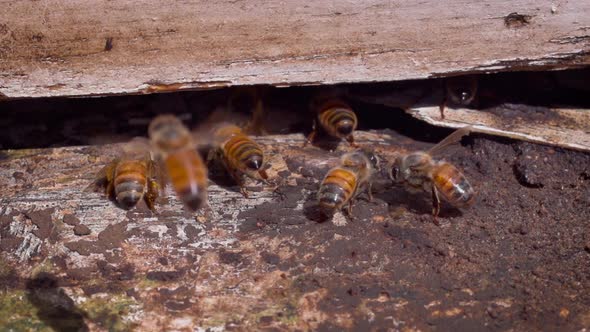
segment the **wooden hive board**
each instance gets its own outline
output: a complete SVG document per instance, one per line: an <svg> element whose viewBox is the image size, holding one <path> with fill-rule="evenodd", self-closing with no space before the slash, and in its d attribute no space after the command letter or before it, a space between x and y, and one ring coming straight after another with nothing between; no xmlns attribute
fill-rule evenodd
<svg viewBox="0 0 590 332"><path fill-rule="evenodd" d="M584 0L568 1L530 0L508 1L401 1L375 0L358 2L341 0L328 2L234 0L161 3L130 0L86 2L82 1L49 0L45 1L0 1L0 94L9 97L36 97L146 93L252 84L292 85L405 80L470 72L553 69L590 65L590 3Z"/></svg>
<svg viewBox="0 0 590 332"><path fill-rule="evenodd" d="M415 330L460 328L480 330L493 325L520 330L562 329L579 330L588 325L588 304L590 279L587 230L589 226L590 156L579 152L558 150L522 142L499 142L478 136L448 150L444 157L461 169L476 188L478 200L472 208L459 210L443 205L439 227L432 224L430 193L412 193L393 187L382 172L376 177L374 199L370 203L363 195L355 204L351 223L338 213L331 222L320 222L314 212L319 181L349 147L342 143L334 153L311 146L303 148L303 134L257 137L270 158L269 176L280 184L278 193L271 187L250 182L251 199L244 199L234 187L211 182L208 213L187 214L169 189L153 214L142 205L131 211L121 210L99 193L83 192L97 170L115 156L116 145L2 151L0 162L0 276L0 326L7 329L48 331L69 328L103 331L152 330L302 330L400 327ZM357 132L357 143L379 149L385 164L401 149L427 149L431 144L419 143L391 131ZM87 226L89 233L75 231L78 225Z"/></svg>

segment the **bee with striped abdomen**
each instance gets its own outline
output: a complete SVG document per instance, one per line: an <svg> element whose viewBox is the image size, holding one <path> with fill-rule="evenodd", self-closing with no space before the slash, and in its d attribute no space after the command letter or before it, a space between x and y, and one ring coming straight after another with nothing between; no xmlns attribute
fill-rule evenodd
<svg viewBox="0 0 590 332"><path fill-rule="evenodd" d="M457 130L427 151L420 151L409 153L399 153L394 159L389 172L390 177L394 183L403 185L410 190L422 190L431 191L433 202L433 213L435 224L438 224L437 217L440 211L440 201L439 194L453 206L461 208L471 206L475 200L475 193L473 188L462 172L457 169L454 165L444 161L435 161L432 156L438 153L448 146L457 142L464 136L470 133L472 127L468 126Z"/></svg>
<svg viewBox="0 0 590 332"><path fill-rule="evenodd" d="M319 206L324 213L332 213L337 210L342 210L346 205L349 218L351 216L353 200L362 192L366 190L370 201L372 200L371 185L371 177L378 168L379 159L374 153L368 150L357 150L352 152L344 154L341 158L339 165L329 170L322 182L318 194Z"/></svg>
<svg viewBox="0 0 590 332"><path fill-rule="evenodd" d="M175 115L160 115L153 119L149 126L148 132L152 145L159 160L162 164L171 183L174 190L179 198L189 210L193 212L197 210L206 203L207 199L208 175L208 170L203 160L197 150L197 145L189 129Z"/></svg>
<svg viewBox="0 0 590 332"><path fill-rule="evenodd" d="M130 209L136 206L141 199L144 199L149 209L153 211L155 202L159 194L160 187L156 179L159 177L157 167L151 156L149 148L149 142L142 138L136 138L128 143L123 145L121 155L112 161L98 172L94 181L87 189L93 189L97 187L105 187L106 194L111 199L115 200L119 206L125 209Z"/></svg>
<svg viewBox="0 0 590 332"><path fill-rule="evenodd" d="M346 140L352 146L356 146L353 134L357 127L358 123L357 116L349 105L340 99L333 97L323 99L319 99L313 102L311 107L315 117L313 124L312 132L308 136L305 144L313 142L319 131L324 132L330 136Z"/></svg>
<svg viewBox="0 0 590 332"><path fill-rule="evenodd" d="M263 150L258 144L247 135L243 131L239 126L225 122L213 126L211 134L216 149L210 154L209 159L216 155L220 157L229 173L239 186L242 194L247 198L248 194L243 182L242 175L244 174L254 179L266 181L268 178Z"/></svg>

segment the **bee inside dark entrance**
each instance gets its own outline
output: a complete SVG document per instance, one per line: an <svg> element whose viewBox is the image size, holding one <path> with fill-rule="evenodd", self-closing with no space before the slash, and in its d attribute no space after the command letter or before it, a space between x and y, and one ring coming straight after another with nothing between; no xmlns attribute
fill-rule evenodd
<svg viewBox="0 0 590 332"><path fill-rule="evenodd" d="M467 98L468 103L460 106L487 112L496 112L496 106L503 104L522 104L541 107L532 114L519 114L523 116L540 116L540 108L552 106L590 108L589 89L584 78L590 74L590 69L554 72L518 72L491 74L481 74L424 80L326 86L277 88L269 86L251 86L212 90L140 95L93 97L24 99L0 101L0 149L16 149L90 145L123 142L137 136L145 136L149 121L158 114L169 113L177 115L189 128L196 128L222 112L253 135L300 133L308 138L316 123L317 133L311 143L321 149L334 150L341 144L346 144L347 131L339 138L321 126L313 109L314 101L333 98L355 112L358 124L356 130L390 129L416 140L435 143L451 131L427 125L402 111L420 105L438 106L455 86L461 95L462 79L477 85L474 98ZM334 130L350 128L353 124L346 122ZM453 97L447 96L447 105L453 105ZM343 113L338 110L333 118Z"/></svg>

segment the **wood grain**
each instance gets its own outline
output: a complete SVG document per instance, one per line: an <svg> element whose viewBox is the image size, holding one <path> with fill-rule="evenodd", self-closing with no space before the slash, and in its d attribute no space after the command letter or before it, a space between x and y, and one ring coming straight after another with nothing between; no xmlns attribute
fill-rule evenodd
<svg viewBox="0 0 590 332"><path fill-rule="evenodd" d="M47 149L13 150L2 151L7 160L0 160L0 186L6 189L0 200L2 214L9 214L13 211L31 211L54 208L53 217L61 220L64 214L75 214L96 234L105 229L108 225L130 218L136 221L129 228L149 229L158 226L164 227L165 223L173 223L180 235L170 240L177 241L186 241L183 228L190 223L201 231L205 221L224 231L225 237L211 238L202 235L191 247L206 248L224 246L236 240L234 235L240 223L239 215L260 205L278 200L281 196L273 191L277 185L295 186L297 178L302 177L296 173L274 185L266 185L247 179L246 184L250 189L249 198L244 198L233 183L228 186L210 183L208 207L193 214L186 211L169 185L156 207L157 213L151 213L142 201L136 209L128 211L119 208L101 193L87 192L85 188L93 181L95 174L115 157L119 157L125 143L117 144ZM258 137L257 141L264 147L270 169L266 171L271 178L279 179L278 173L288 171L287 161L312 169L306 172L324 171L337 164L341 151L332 154L316 148L311 148L312 153L303 151L304 135L285 135ZM374 145L383 144L390 136L359 132L356 140ZM21 259L28 259L39 249L39 242L35 246L25 243L17 256ZM302 187L300 197L294 211L300 211L310 192ZM61 240L61 244L51 250L64 251L63 244L77 238L72 232ZM350 150L345 144L341 144L341 149ZM323 175L318 173L316 177L320 180ZM388 147L394 152L396 147Z"/></svg>
<svg viewBox="0 0 590 332"><path fill-rule="evenodd" d="M472 208L459 211L446 206L440 227L432 224L430 192L412 193L392 185L385 166L375 179L373 201L361 195L354 205L353 218L344 226L337 222L348 220L338 213L331 222L319 222L311 212L317 204L316 191L324 175L350 147L342 143L334 153L304 144L303 134L255 137L270 158L269 177L280 184L278 193L272 187L251 182L250 199L243 198L234 186L211 179L208 210L189 215L168 189L154 214L141 205L130 211L121 210L101 194L83 192L97 170L116 156L120 145L115 144L27 150L0 150L0 304L0 326L20 331L54 331L59 324L90 331L119 331L142 330L190 331L318 330L326 326L333 330L363 330L396 328L419 331L454 329L483 330L495 324L516 330L580 330L588 325L588 279L590 262L585 236L590 218L588 204L590 155L519 142L508 144L480 137L465 145L452 146L444 156L463 171L477 190L478 202ZM382 154L383 167L400 149L425 149L433 145L388 131L355 132L357 144L375 148ZM76 231L77 226L86 226L90 233ZM566 281L555 282L556 275Z"/></svg>
<svg viewBox="0 0 590 332"><path fill-rule="evenodd" d="M590 2L581 0L569 1L526 0L512 1L393 1L389 0L312 2L308 1L235 0L156 3L136 0L100 1L43 0L39 1L0 1L0 97L34 97L147 93L253 84L292 85L405 80L470 72L554 69L590 65Z"/></svg>
<svg viewBox="0 0 590 332"><path fill-rule="evenodd" d="M452 128L460 128L467 125L471 125L475 132L507 137L515 139L584 151L590 151L590 111L586 109L569 109L534 107L506 104L490 110L480 111L461 108L455 109L450 107L445 113L445 120L440 117L439 107L419 107L406 111L411 115L430 124ZM535 120L534 115L539 115Z"/></svg>

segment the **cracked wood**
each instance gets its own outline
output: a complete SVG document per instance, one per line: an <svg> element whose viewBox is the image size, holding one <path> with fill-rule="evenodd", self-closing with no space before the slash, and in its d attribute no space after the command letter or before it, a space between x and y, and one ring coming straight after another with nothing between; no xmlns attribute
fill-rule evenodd
<svg viewBox="0 0 590 332"><path fill-rule="evenodd" d="M473 1L412 1L396 2L383 0L314 2L300 1L276 2L267 0L174 2L174 6L130 0L85 2L81 1L46 0L42 1L0 1L3 10L0 15L0 97L31 97L149 93L253 84L292 85L405 80L470 72L553 69L590 65L590 1L536 1L530 0L485 2Z"/></svg>

